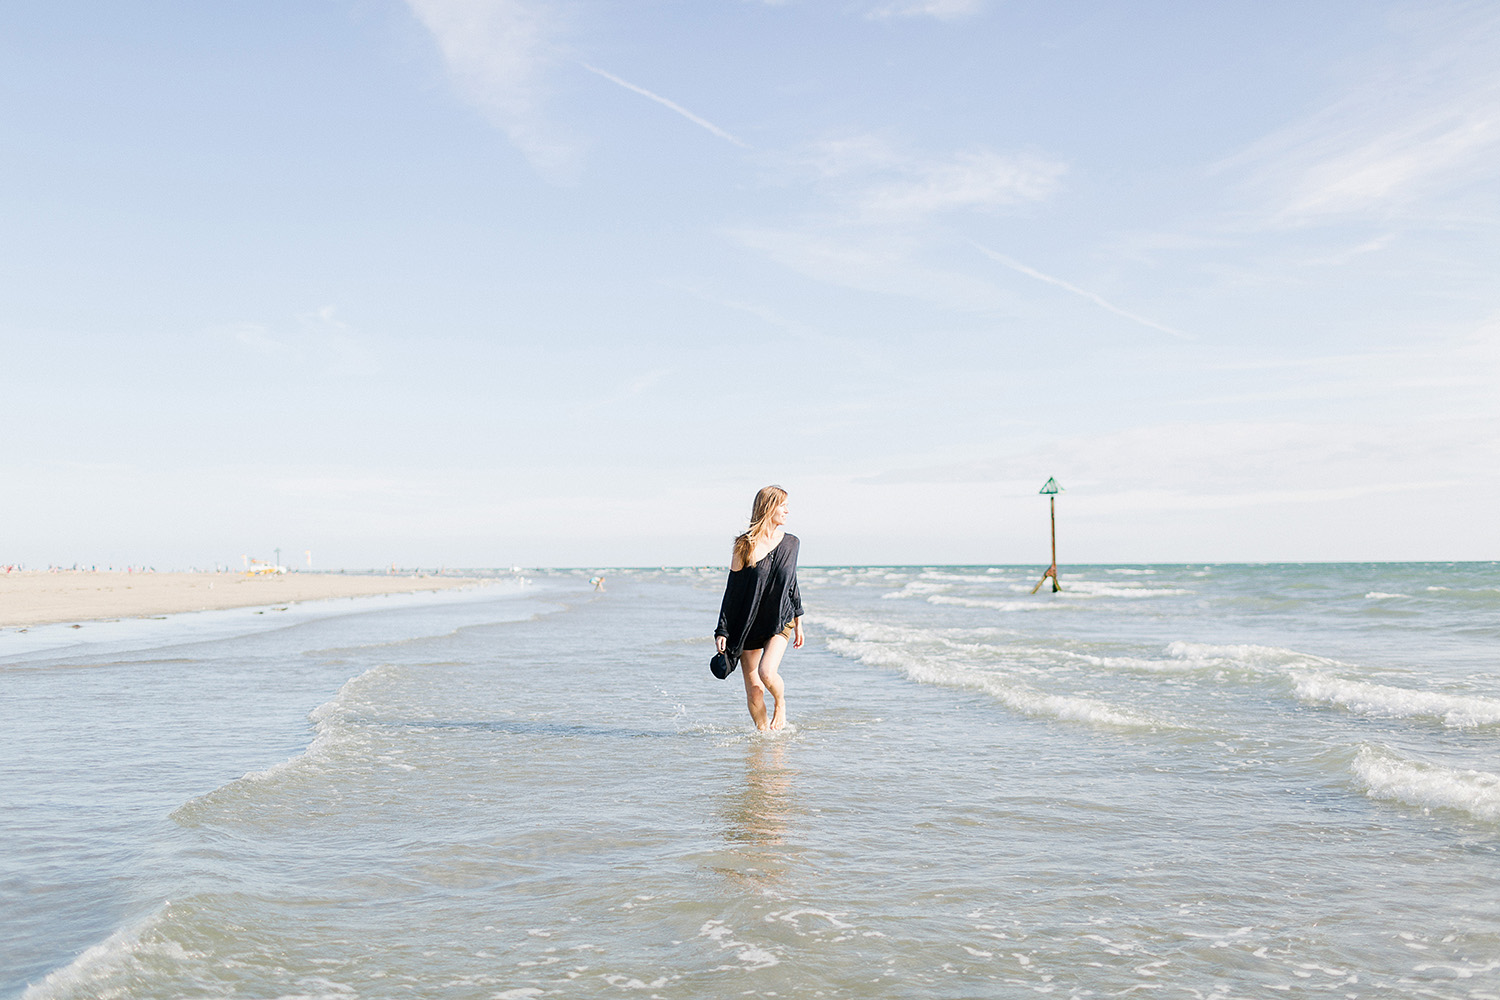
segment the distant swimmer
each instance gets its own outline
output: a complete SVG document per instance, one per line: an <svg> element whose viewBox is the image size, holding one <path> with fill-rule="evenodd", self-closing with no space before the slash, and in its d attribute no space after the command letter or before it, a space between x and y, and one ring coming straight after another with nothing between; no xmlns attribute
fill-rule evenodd
<svg viewBox="0 0 1500 1000"><path fill-rule="evenodd" d="M800 539L784 531L789 512L787 491L774 485L759 490L754 501L749 529L735 539L727 582L715 635L717 651L727 652L732 663L738 661L744 680L749 711L758 731L781 730L787 723L784 684L777 671L789 642L795 649L803 646L802 607L796 576ZM766 692L774 699L774 713L767 719Z"/></svg>
<svg viewBox="0 0 1500 1000"><path fill-rule="evenodd" d="M593 585L595 591L603 591L605 578L603 575L597 575L590 578L589 583Z"/></svg>

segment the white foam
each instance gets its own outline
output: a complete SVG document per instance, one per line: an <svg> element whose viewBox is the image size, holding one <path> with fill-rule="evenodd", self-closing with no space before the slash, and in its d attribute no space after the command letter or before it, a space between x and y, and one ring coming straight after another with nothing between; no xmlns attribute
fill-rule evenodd
<svg viewBox="0 0 1500 1000"><path fill-rule="evenodd" d="M1141 729L1161 729L1180 728L1176 724L1125 709L1094 698L1042 693L1002 673L965 667L936 657L925 656L888 644L834 638L827 643L833 651L872 665L896 669L913 681L982 691L1012 710L1024 715L1112 728Z"/></svg>
<svg viewBox="0 0 1500 1000"><path fill-rule="evenodd" d="M1333 659L1286 648L1249 644L1216 645L1181 641L1175 641L1167 645L1165 652L1170 657L1203 665L1243 667L1258 670L1272 670L1296 666L1337 667L1348 666Z"/></svg>
<svg viewBox="0 0 1500 1000"><path fill-rule="evenodd" d="M1163 587L1153 587L1142 584L1131 584L1127 582L1114 582L1108 583L1092 581L1087 579L1065 579L1062 583L1062 594L1084 597L1116 597L1133 598L1188 595L1194 591L1181 588Z"/></svg>
<svg viewBox="0 0 1500 1000"><path fill-rule="evenodd" d="M951 589L951 584L943 583L937 583L926 580L913 580L906 583L900 590L892 591L882 595L883 599L901 599L935 593L939 593Z"/></svg>
<svg viewBox="0 0 1500 1000"><path fill-rule="evenodd" d="M722 950L732 950L746 970L752 971L778 965L780 960L769 951L759 946L747 943L736 939L733 930L722 921L717 919L705 922L700 929L699 936L711 940Z"/></svg>
<svg viewBox="0 0 1500 1000"><path fill-rule="evenodd" d="M942 571L926 571L921 574L921 579L962 583L990 584L994 582L993 577L986 575L965 574Z"/></svg>
<svg viewBox="0 0 1500 1000"><path fill-rule="evenodd" d="M1452 727L1468 727L1500 724L1500 700L1476 695L1466 695L1417 690L1346 679L1319 672L1295 675L1293 681L1297 697L1308 703L1333 705L1361 715L1389 718L1435 718Z"/></svg>
<svg viewBox="0 0 1500 1000"><path fill-rule="evenodd" d="M1386 750L1363 745L1356 755L1351 768L1371 798L1390 800L1424 809L1437 808L1458 810L1486 822L1500 822L1500 775L1471 769L1461 770L1404 758Z"/></svg>
<svg viewBox="0 0 1500 1000"><path fill-rule="evenodd" d="M1042 650L1047 655L1080 661L1099 667L1155 673L1169 673L1180 674L1196 672L1206 669L1223 669L1223 664L1217 663L1207 664L1191 660L1173 659L1163 660L1124 656L1103 656L1067 650Z"/></svg>
<svg viewBox="0 0 1500 1000"><path fill-rule="evenodd" d="M934 594L926 598L928 603L934 604L986 609L1023 612L1045 610L1054 610L1068 606L1048 599L1034 600L1002 600L958 597L940 594Z"/></svg>
<svg viewBox="0 0 1500 1000"><path fill-rule="evenodd" d="M351 678L343 684L333 698L312 710L307 716L314 726L314 738L302 752L262 770L252 771L205 794L185 802L169 815L178 822L193 825L217 803L253 787L271 783L348 751L357 743L356 730L348 723L369 711L371 704L362 696L365 689L398 668L387 665L379 665Z"/></svg>
<svg viewBox="0 0 1500 1000"><path fill-rule="evenodd" d="M1373 591L1365 594L1364 597L1369 600L1383 600L1407 598L1410 596L1404 594Z"/></svg>
<svg viewBox="0 0 1500 1000"><path fill-rule="evenodd" d="M910 627L825 615L809 615L805 620L810 624L835 630L848 637L868 641L882 642L903 641L923 638L929 634L924 630Z"/></svg>
<svg viewBox="0 0 1500 1000"><path fill-rule="evenodd" d="M1118 567L1106 569L1105 573L1116 575L1154 575L1157 571L1153 569L1142 569Z"/></svg>
<svg viewBox="0 0 1500 1000"><path fill-rule="evenodd" d="M183 961L192 957L178 942L150 934L163 923L172 904L168 903L136 924L120 929L101 942L87 949L68 965L49 974L40 982L30 985L22 995L21 1000L52 1000L56 998L88 997L100 1000L126 997L132 994L117 982L147 961L156 965L162 961Z"/></svg>

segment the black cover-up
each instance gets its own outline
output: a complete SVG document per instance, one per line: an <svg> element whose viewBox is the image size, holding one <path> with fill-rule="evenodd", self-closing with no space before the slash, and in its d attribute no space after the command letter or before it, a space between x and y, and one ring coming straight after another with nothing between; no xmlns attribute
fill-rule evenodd
<svg viewBox="0 0 1500 1000"><path fill-rule="evenodd" d="M796 566L800 543L796 536L786 533L781 542L754 566L729 572L715 636L726 636L728 653L735 658L742 650L764 648L766 641L783 630L786 625L803 614L796 576Z"/></svg>

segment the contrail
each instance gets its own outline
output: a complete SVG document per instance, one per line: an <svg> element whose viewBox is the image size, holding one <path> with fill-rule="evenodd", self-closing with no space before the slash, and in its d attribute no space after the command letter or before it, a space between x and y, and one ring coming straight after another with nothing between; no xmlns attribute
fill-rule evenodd
<svg viewBox="0 0 1500 1000"><path fill-rule="evenodd" d="M1013 259L976 243L972 243L980 252L1003 265L1027 276L1056 286L1082 297L1111 312L1145 326L1185 340L1195 339L1190 335L1130 312L1113 304L1096 294L1031 268Z"/></svg>
<svg viewBox="0 0 1500 1000"><path fill-rule="evenodd" d="M580 64L586 69L624 88L641 95L666 107L721 138L743 148L751 148L748 144L721 128L691 112L680 105L670 100L603 70L588 64Z"/></svg>

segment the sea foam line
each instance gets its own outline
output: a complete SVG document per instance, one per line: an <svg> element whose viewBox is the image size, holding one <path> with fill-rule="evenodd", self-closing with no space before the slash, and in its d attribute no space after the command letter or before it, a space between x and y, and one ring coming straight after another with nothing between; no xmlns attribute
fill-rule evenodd
<svg viewBox="0 0 1500 1000"><path fill-rule="evenodd" d="M383 664L371 668L347 680L333 698L312 710L308 717L314 728L314 737L300 753L264 769L247 773L181 805L170 814L170 818L186 825L196 825L214 806L232 801L235 797L309 767L313 767L357 742L351 723L361 717L363 689L396 667Z"/></svg>
<svg viewBox="0 0 1500 1000"><path fill-rule="evenodd" d="M1500 775L1471 769L1461 770L1404 758L1384 749L1363 745L1350 767L1371 798L1390 800L1425 809L1434 808L1454 809L1488 822L1500 822Z"/></svg>
<svg viewBox="0 0 1500 1000"><path fill-rule="evenodd" d="M994 671L957 666L883 642L834 637L828 640L828 647L835 652L874 666L896 669L915 682L982 691L1009 709L1024 715L1112 728L1158 730L1183 728L1177 724L1137 713L1091 698L1043 693Z"/></svg>
<svg viewBox="0 0 1500 1000"><path fill-rule="evenodd" d="M71 997L122 998L130 995L128 984L147 962L181 962L193 957L177 942L156 932L164 923L173 904L168 902L136 923L117 930L104 940L86 949L69 964L52 972L39 982L29 985L20 1000L58 1000Z"/></svg>
<svg viewBox="0 0 1500 1000"><path fill-rule="evenodd" d="M1439 719L1447 726L1458 728L1500 724L1500 700L1477 695L1464 695L1425 691L1344 679L1322 673L1309 673L1293 677L1293 685L1299 699L1311 704L1329 704L1361 715L1390 718L1430 717Z"/></svg>
<svg viewBox="0 0 1500 1000"><path fill-rule="evenodd" d="M1059 602L986 599L958 597L938 594L926 597L927 603L945 605L1006 611L1028 612L1032 611L1055 610L1070 606Z"/></svg>

